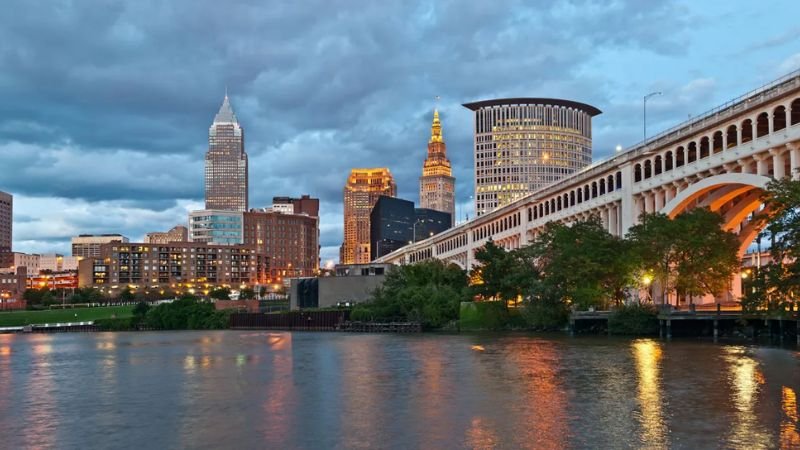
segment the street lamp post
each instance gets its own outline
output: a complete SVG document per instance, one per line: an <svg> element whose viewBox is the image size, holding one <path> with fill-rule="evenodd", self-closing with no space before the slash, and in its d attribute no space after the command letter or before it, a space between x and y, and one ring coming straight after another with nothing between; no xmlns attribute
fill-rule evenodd
<svg viewBox="0 0 800 450"><path fill-rule="evenodd" d="M412 242L415 243L416 241L416 227L419 222L420 224L420 220L418 219L417 219L412 226Z"/></svg>
<svg viewBox="0 0 800 450"><path fill-rule="evenodd" d="M662 92L656 91L657 92L652 92L648 94L643 97L643 142L647 140L646 123L646 110L647 100L652 97L662 95Z"/></svg>

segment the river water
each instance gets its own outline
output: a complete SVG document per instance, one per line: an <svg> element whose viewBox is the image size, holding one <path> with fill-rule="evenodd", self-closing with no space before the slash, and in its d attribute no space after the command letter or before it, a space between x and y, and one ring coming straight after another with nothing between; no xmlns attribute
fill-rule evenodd
<svg viewBox="0 0 800 450"><path fill-rule="evenodd" d="M523 335L370 335L241 331L166 332L29 335L0 335L0 448L153 448L272 448L276 449L379 448L439 449L458 448L613 448L800 448L797 399L800 392L800 355L796 350L696 342Z"/></svg>

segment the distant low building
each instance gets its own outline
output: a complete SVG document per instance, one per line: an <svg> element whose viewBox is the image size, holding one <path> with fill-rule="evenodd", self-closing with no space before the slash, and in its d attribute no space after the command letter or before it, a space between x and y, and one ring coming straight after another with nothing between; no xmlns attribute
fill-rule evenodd
<svg viewBox="0 0 800 450"><path fill-rule="evenodd" d="M154 244L165 244L173 242L188 242L188 228L182 225L178 225L166 232L151 232L146 234L144 241L145 243Z"/></svg>
<svg viewBox="0 0 800 450"><path fill-rule="evenodd" d="M382 285L387 273L393 266L392 264L358 264L336 265L334 276L311 278L296 278L291 280L290 287L290 309L320 308L351 305L370 301L375 290Z"/></svg>
<svg viewBox="0 0 800 450"><path fill-rule="evenodd" d="M116 243L103 245L100 258L83 259L79 264L79 283L81 287L89 286L101 288L113 294L127 288L146 291L152 289L205 294L216 287L242 288L265 284L269 267L269 258L264 255L257 254L255 248L243 245L224 246L195 242L176 243L160 245L137 243Z"/></svg>
<svg viewBox="0 0 800 450"><path fill-rule="evenodd" d="M125 243L130 242L128 238L119 234L103 234L97 235L83 234L72 238L72 256L87 258L96 258L100 256L100 249L101 245L114 242L118 242Z"/></svg>
<svg viewBox="0 0 800 450"><path fill-rule="evenodd" d="M81 257L67 256L60 254L42 254L39 258L39 271L59 272L70 271L78 271L78 263Z"/></svg>
<svg viewBox="0 0 800 450"><path fill-rule="evenodd" d="M40 255L36 254L29 254L18 252L13 252L13 267L26 267L27 273L32 274L38 274L40 269Z"/></svg>
<svg viewBox="0 0 800 450"><path fill-rule="evenodd" d="M24 309L26 305L23 296L26 289L27 275L26 267L22 266L14 269L0 269L0 310Z"/></svg>
<svg viewBox="0 0 800 450"><path fill-rule="evenodd" d="M74 289L79 287L79 276L77 270L73 271L66 271L49 273L29 274L27 276L26 284L27 288L38 289Z"/></svg>

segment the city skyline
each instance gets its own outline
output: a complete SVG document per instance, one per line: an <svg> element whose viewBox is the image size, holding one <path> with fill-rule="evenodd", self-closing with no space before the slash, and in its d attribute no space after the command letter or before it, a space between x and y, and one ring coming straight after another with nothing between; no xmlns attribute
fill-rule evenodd
<svg viewBox="0 0 800 450"><path fill-rule="evenodd" d="M76 10L61 23L28 22L24 14L0 30L6 43L25 50L6 62L8 82L0 85L5 101L0 111L0 149L8 166L0 177L0 189L15 195L14 250L37 253L69 253L69 236L85 233L121 233L138 241L147 232L184 223L187 210L203 208L202 167L209 115L215 111L225 83L231 87L231 97L248 128L252 207L267 206L271 196L307 193L321 198L322 263L336 258L342 237L341 181L351 166L389 167L397 180L398 197L415 199L435 95L443 96L439 108L448 121L448 149L457 183L458 221L472 212L472 115L460 104L488 98L539 96L566 98L595 105L605 113L595 119L593 157L598 160L612 153L615 145L630 146L642 139L642 96L657 90L665 94L648 102L648 130L652 135L800 66L800 54L792 46L800 31L788 18L774 17L745 2L709 6L667 1L656 6L598 7L588 25L579 13L555 6L537 11L514 6L522 25L512 25L495 10L465 11L454 24L446 3L429 10L410 7L391 13L414 24L407 29L395 22L339 34L297 11L282 8L275 16L247 18L244 11L232 6L230 13L249 23L300 20L313 25L303 49L320 42L321 63L306 63L299 48L281 50L281 39L229 32L202 8L165 29L139 18L135 10L105 12ZM186 40L173 40L161 57L147 50L151 42L162 43L190 28L192 19L219 33L221 45L202 48ZM85 35L78 33L65 41L59 57L51 56L47 45L30 38L33 30L60 32L90 19L101 25ZM363 59L378 71L363 79L350 66ZM422 39L433 44L412 58L404 56L405 48ZM124 43L124 63L100 51ZM71 58L90 42L97 50L93 59ZM555 22L540 35L531 30L547 16ZM365 8L347 20L366 20L375 10ZM464 41L471 43L450 58L447 50ZM376 47L348 44L372 39L382 43ZM193 63L192 51L203 51L204 64ZM727 48L720 49L713 36L726 35ZM25 26L28 33L15 33L16 26ZM537 42L537 52L530 52L530 42ZM176 63L158 62L168 56ZM57 83L47 78L59 73ZM275 41L275 48L261 43Z"/></svg>

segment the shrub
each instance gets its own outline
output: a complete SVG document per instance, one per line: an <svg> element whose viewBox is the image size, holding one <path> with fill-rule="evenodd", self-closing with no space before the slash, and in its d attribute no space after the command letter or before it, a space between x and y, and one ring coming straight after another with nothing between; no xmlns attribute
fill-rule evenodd
<svg viewBox="0 0 800 450"><path fill-rule="evenodd" d="M657 315L658 313L654 305L649 304L635 304L617 308L609 317L608 324L610 333L622 335L650 335L658 333L658 322Z"/></svg>
<svg viewBox="0 0 800 450"><path fill-rule="evenodd" d="M523 310L523 316L528 327L537 330L554 330L561 329L567 324L569 316L569 311L567 307L563 302L552 300L533 300L526 303Z"/></svg>

